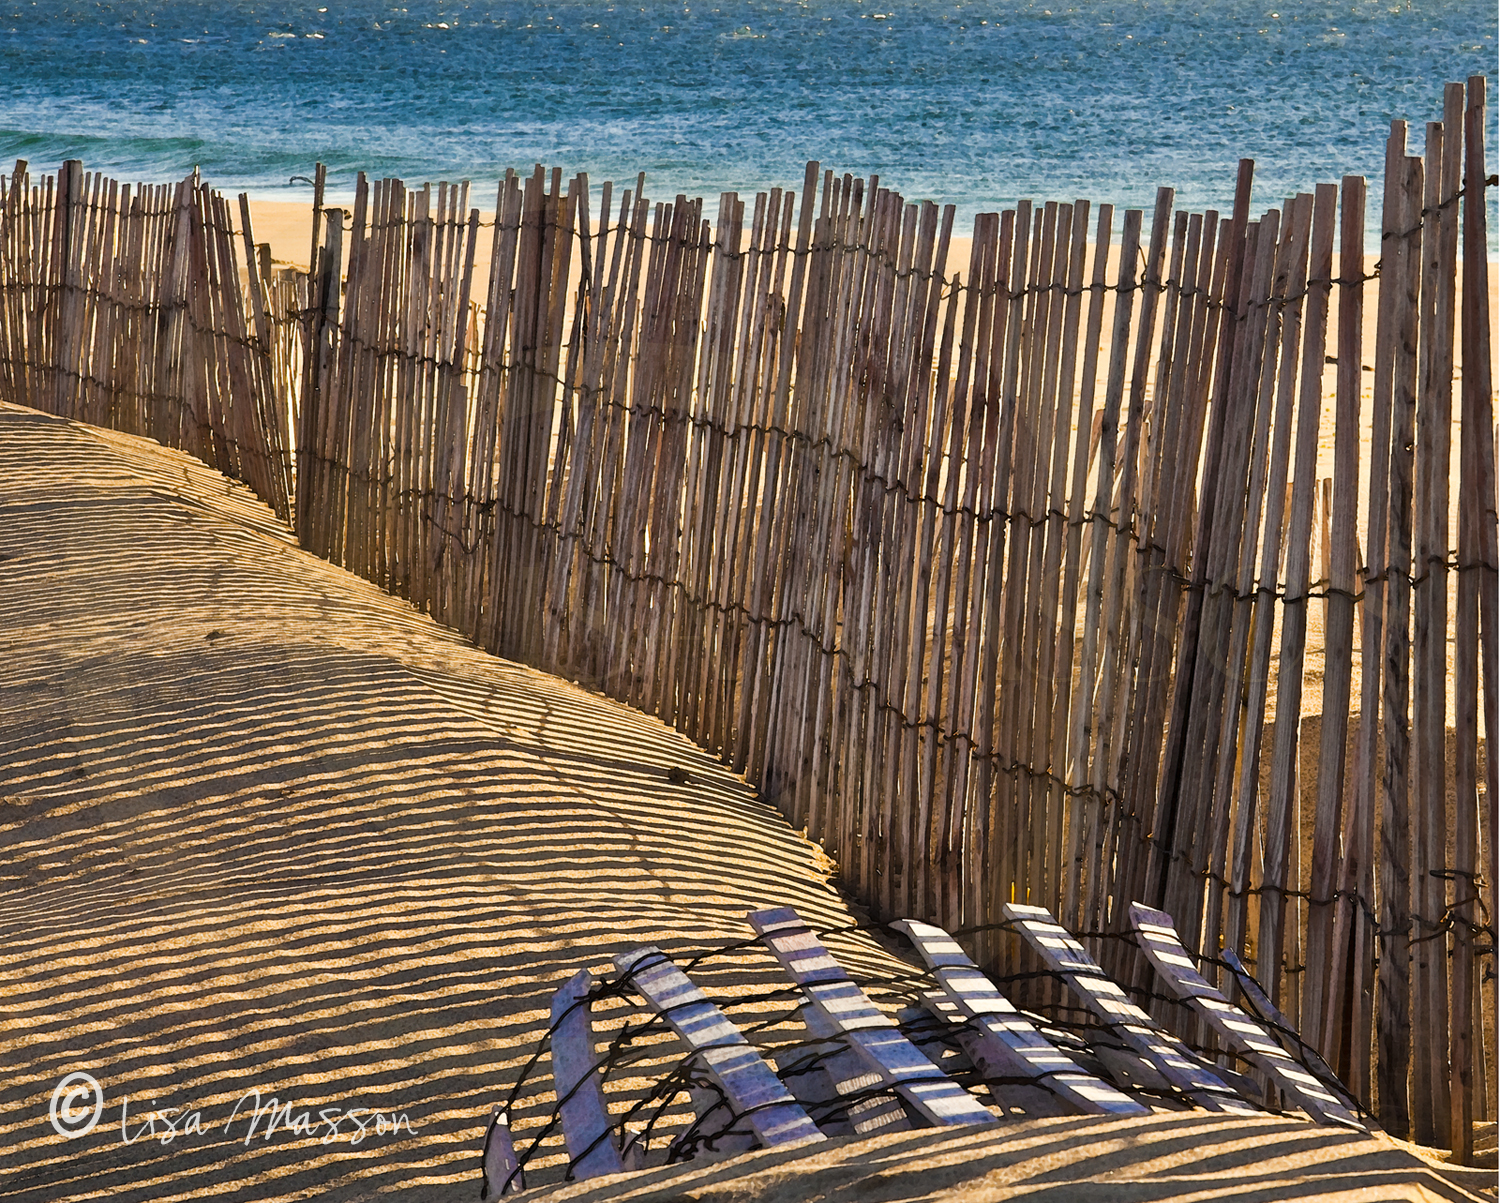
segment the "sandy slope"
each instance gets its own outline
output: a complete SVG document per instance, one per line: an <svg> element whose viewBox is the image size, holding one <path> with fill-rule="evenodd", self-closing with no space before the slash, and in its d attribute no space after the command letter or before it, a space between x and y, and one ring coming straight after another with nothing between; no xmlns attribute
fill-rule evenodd
<svg viewBox="0 0 1500 1203"><path fill-rule="evenodd" d="M951 1203L993 1203L1022 1199L1039 1203L1185 1203L1232 1200L1236 1203L1376 1203L1484 1198L1477 1192L1494 1187L1494 1172L1437 1170L1384 1136L1363 1138L1284 1118L1244 1119L1193 1111L1127 1121L1096 1116L1043 1119L968 1133L906 1132L857 1141L841 1141L811 1156L758 1151L728 1162L571 1185L539 1193L546 1203Z"/></svg>
<svg viewBox="0 0 1500 1203"><path fill-rule="evenodd" d="M819 855L735 778L659 723L554 679L481 654L393 598L303 553L252 496L182 454L0 404L0 881L0 1199L67 1200L475 1198L480 1127L540 1034L550 990L580 965L600 971L614 952L649 941L673 950L741 938L749 908L790 902L819 924L847 923L851 913L825 882ZM1272 1117L1251 1125L1180 1113L1124 1125L1097 1120L1037 1121L957 1135L912 1133L834 1145L809 1161L771 1152L560 1191L574 1199L1001 1199L1019 1194L1095 1199L1348 1197L1398 1199L1474 1197L1399 1148ZM244 1115L224 1132L237 1100L253 1087L303 1108L364 1108L368 1134L245 1136ZM54 1084L71 1070L91 1071L108 1097L103 1122L86 1137L64 1142L46 1119ZM729 992L774 980L765 958L747 954L694 975ZM834 946L848 964L888 973L897 963L875 944L848 938ZM201 1133L140 1135L148 1114L199 1112ZM404 1113L412 1130L380 1134L374 1113ZM540 1096L517 1115L520 1131L538 1121Z"/></svg>
<svg viewBox="0 0 1500 1203"><path fill-rule="evenodd" d="M819 869L819 854L737 779L657 722L541 674L485 656L382 592L297 550L253 497L180 454L6 406L0 410L0 960L0 1195L8 1198L351 1197L430 1183L432 1198L473 1198L483 1121L540 1034L551 989L580 966L603 970L613 952L651 941L668 948L746 938L746 910L786 902L832 926L851 917ZM257 1137L250 1148L221 1132L237 1098L253 1086L303 1105L405 1111L418 1132L360 1144ZM53 1084L74 1068L93 1072L109 1099L104 1121L87 1137L64 1144L46 1122ZM208 1135L122 1144L119 1111L127 1094L132 1136L151 1107L200 1107ZM765 980L764 968L716 976Z"/></svg>

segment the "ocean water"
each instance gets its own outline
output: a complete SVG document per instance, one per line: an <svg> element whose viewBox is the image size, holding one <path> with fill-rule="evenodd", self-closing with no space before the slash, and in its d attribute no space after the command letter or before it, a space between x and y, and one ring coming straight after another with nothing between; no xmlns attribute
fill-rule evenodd
<svg viewBox="0 0 1500 1203"><path fill-rule="evenodd" d="M1258 206L1352 171L1378 182L1389 120L1409 119L1413 152L1440 111L1442 83L1485 72L1496 113L1497 14L1495 0L1122 0L1004 3L979 0L649 0L645 3L459 3L359 0L159 0L155 3L10 0L0 4L0 156L50 171L67 157L130 180L169 181L198 166L215 185L266 199L307 199L314 162L328 163L332 197L349 196L357 170L420 181L471 178L485 207L503 170L543 163L623 183L644 170L653 199L800 185L805 160L861 175L875 174L907 196L957 204L960 223L1025 197L1149 206L1160 183L1176 187L1180 206L1229 208L1239 157L1255 158Z"/></svg>

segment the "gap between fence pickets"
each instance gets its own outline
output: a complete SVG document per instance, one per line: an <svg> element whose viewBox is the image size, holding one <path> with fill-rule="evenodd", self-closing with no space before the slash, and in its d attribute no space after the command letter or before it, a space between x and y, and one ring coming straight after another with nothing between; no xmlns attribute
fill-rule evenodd
<svg viewBox="0 0 1500 1203"><path fill-rule="evenodd" d="M702 1111L699 1118L709 1146L713 1147L716 1130L727 1135L726 1151L752 1147L757 1139L762 1146L792 1146L827 1139L740 1031L667 956L655 947L646 946L614 957L615 968L696 1053L696 1062L716 1080L725 1097L709 1105L728 1105L730 1112L719 1129ZM749 1124L749 1132L734 1127L742 1120Z"/></svg>

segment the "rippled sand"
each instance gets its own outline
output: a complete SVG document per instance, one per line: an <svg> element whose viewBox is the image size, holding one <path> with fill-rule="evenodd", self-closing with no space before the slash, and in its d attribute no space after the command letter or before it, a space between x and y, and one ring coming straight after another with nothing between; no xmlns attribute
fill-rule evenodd
<svg viewBox="0 0 1500 1203"><path fill-rule="evenodd" d="M393 597L301 551L251 494L175 451L0 405L0 1065L0 1197L17 1199L354 1198L423 1186L433 1198L475 1198L483 1125L544 1030L551 991L581 966L603 972L613 953L648 942L668 950L745 939L747 910L789 902L821 926L854 918L826 880L821 855L735 777L661 723L551 677L484 655ZM245 1143L244 1112L223 1132L237 1100L252 1087L304 1108L368 1108L366 1139L347 1121L329 1144L280 1132ZM90 1071L106 1091L105 1116L90 1135L64 1143L47 1122L52 1087L70 1070ZM199 1109L204 1133L121 1141L120 1108L128 1095L127 1134L135 1138L152 1108ZM713 989L770 980L769 957L709 964L694 976ZM406 1114L415 1133L378 1135L373 1113ZM870 941L845 941L843 954L880 964L885 955ZM542 1112L528 1104L516 1119L521 1137Z"/></svg>

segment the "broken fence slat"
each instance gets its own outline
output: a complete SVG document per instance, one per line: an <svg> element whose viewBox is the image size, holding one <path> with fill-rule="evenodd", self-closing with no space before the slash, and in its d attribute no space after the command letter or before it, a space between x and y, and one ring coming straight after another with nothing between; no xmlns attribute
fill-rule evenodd
<svg viewBox="0 0 1500 1203"><path fill-rule="evenodd" d="M820 1141L826 1139L768 1065L737 1028L665 954L650 945L614 957L616 968L697 1054L698 1062L714 1076L734 1112L745 1120L761 1144L768 1147Z"/></svg>
<svg viewBox="0 0 1500 1203"><path fill-rule="evenodd" d="M482 1158L482 1172L481 1199L483 1203L505 1194L516 1194L525 1189L524 1174L520 1167L515 1152L507 1115L498 1105L493 1112L487 1129Z"/></svg>
<svg viewBox="0 0 1500 1203"><path fill-rule="evenodd" d="M582 969L554 993L551 1006L551 1051L555 1090L560 1109L572 1177L580 1180L624 1171L627 1167L616 1147L596 1063L591 1018L586 998L593 980L588 972Z"/></svg>
<svg viewBox="0 0 1500 1203"><path fill-rule="evenodd" d="M1078 942L1043 908L1006 902L1001 910L1050 968L1059 973L1087 1007L1155 1068L1172 1087L1208 1110L1259 1115L1260 1109L1240 1098L1230 1086L1194 1059L1188 1047L1158 1026L1153 1019L1131 1001L1120 986L1108 978Z"/></svg>
<svg viewBox="0 0 1500 1203"><path fill-rule="evenodd" d="M1269 1031L1234 1005L1198 972L1180 941L1170 915L1133 902L1128 913L1144 953L1167 987L1205 1018L1207 1022L1319 1122L1349 1127L1361 1131L1366 1129L1320 1081L1288 1055Z"/></svg>
<svg viewBox="0 0 1500 1203"><path fill-rule="evenodd" d="M913 1110L934 1126L952 1126L995 1122L993 1114L916 1048L862 992L792 908L774 908L750 913L748 921L820 1015L864 1063L871 1086L887 1081Z"/></svg>
<svg viewBox="0 0 1500 1203"><path fill-rule="evenodd" d="M965 1049L986 1077L1030 1077L1078 1110L1087 1113L1145 1115L1150 1109L1086 1071L1042 1035L987 978L945 930L913 919L891 925L909 938L930 969L943 994L956 1010L954 1022L964 1025L969 1035Z"/></svg>

